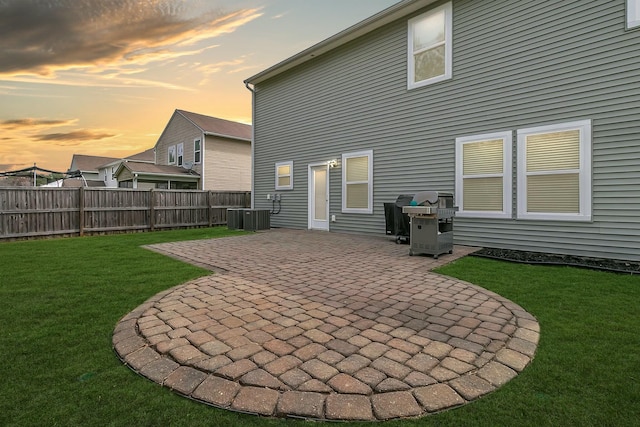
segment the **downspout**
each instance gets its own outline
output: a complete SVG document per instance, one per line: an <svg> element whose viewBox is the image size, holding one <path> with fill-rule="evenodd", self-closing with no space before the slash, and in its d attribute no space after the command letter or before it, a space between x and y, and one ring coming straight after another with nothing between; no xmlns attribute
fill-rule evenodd
<svg viewBox="0 0 640 427"><path fill-rule="evenodd" d="M206 147L205 140L206 136L204 130L203 130L202 134L200 155L201 159L200 158L201 174L201 190L205 191L205 145Z"/></svg>
<svg viewBox="0 0 640 427"><path fill-rule="evenodd" d="M245 81L245 86L252 94L252 127L251 150L251 209L255 209L255 145L255 86L251 87L249 83Z"/></svg>

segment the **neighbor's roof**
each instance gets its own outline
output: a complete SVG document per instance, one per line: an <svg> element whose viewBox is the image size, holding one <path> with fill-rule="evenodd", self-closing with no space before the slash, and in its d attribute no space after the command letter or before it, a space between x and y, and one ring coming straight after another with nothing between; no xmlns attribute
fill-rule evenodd
<svg viewBox="0 0 640 427"><path fill-rule="evenodd" d="M98 172L99 167L105 164L113 162L120 159L109 157L96 156L77 154L73 154L71 165L69 170L78 170L86 172Z"/></svg>
<svg viewBox="0 0 640 427"><path fill-rule="evenodd" d="M65 178L62 183L62 187L69 188L69 187L73 188L86 187L105 187L105 182L98 180L85 180L81 178Z"/></svg>
<svg viewBox="0 0 640 427"><path fill-rule="evenodd" d="M98 169L107 167L114 166L124 161L143 162L151 163L155 162L155 149L151 148L143 152L134 154L133 155L115 159L106 163L99 165Z"/></svg>
<svg viewBox="0 0 640 427"><path fill-rule="evenodd" d="M126 160L146 162L154 162L155 160L155 150L153 147L142 152L131 155L124 158Z"/></svg>
<svg viewBox="0 0 640 427"><path fill-rule="evenodd" d="M252 137L252 129L251 125L241 123L194 113L182 110L176 109L176 113L180 114L199 128L207 135L243 140L247 141L251 141Z"/></svg>
<svg viewBox="0 0 640 427"><path fill-rule="evenodd" d="M118 174L122 167L127 169L132 173L148 175L173 176L188 177L198 178L199 174L192 170L189 170L182 167L167 165L158 165L149 163L131 162L123 162L119 167L117 172Z"/></svg>
<svg viewBox="0 0 640 427"><path fill-rule="evenodd" d="M396 20L415 12L420 9L438 1L436 0L403 0L380 12L336 34L265 70L243 81L249 84L257 84L319 56L360 37Z"/></svg>

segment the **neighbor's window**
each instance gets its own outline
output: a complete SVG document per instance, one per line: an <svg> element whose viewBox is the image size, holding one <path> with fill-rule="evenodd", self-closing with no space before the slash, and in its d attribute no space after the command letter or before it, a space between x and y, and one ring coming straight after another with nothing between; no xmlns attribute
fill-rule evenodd
<svg viewBox="0 0 640 427"><path fill-rule="evenodd" d="M176 146L174 145L168 147L168 164L172 165L176 163Z"/></svg>
<svg viewBox="0 0 640 427"><path fill-rule="evenodd" d="M634 28L640 26L640 0L627 0L627 28Z"/></svg>
<svg viewBox="0 0 640 427"><path fill-rule="evenodd" d="M450 2L409 20L408 37L408 89L415 88L451 78L452 70L452 4Z"/></svg>
<svg viewBox="0 0 640 427"><path fill-rule="evenodd" d="M201 162L201 139L195 139L194 142L194 163L196 164L200 164Z"/></svg>
<svg viewBox="0 0 640 427"><path fill-rule="evenodd" d="M518 204L518 217L525 219L564 220L591 220L591 120L586 120L569 123L518 130L518 171L517 178Z"/></svg>
<svg viewBox="0 0 640 427"><path fill-rule="evenodd" d="M510 218L512 210L511 180L512 176L511 158L512 146L512 135L510 131L490 134L456 138L456 203L459 208L458 216L497 218Z"/></svg>
<svg viewBox="0 0 640 427"><path fill-rule="evenodd" d="M347 213L365 213L369 214L373 213L373 150L344 154L342 156L342 212Z"/></svg>
<svg viewBox="0 0 640 427"><path fill-rule="evenodd" d="M177 166L182 166L183 164L184 156L183 158L184 152L183 154L184 148L184 147L183 143L181 143L177 145Z"/></svg>
<svg viewBox="0 0 640 427"><path fill-rule="evenodd" d="M293 189L293 161L287 161L285 162L280 162L275 164L275 190L289 190Z"/></svg>

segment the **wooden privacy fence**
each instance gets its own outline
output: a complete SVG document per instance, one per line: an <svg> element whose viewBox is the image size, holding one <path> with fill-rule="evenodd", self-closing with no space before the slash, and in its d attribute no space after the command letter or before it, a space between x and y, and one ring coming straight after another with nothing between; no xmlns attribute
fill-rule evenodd
<svg viewBox="0 0 640 427"><path fill-rule="evenodd" d="M88 188L49 188L17 187L15 188L0 188L0 239L63 235L78 235L129 231L150 230L225 225L227 221L227 208L250 207L250 192L221 192L186 190L151 190Z"/></svg>

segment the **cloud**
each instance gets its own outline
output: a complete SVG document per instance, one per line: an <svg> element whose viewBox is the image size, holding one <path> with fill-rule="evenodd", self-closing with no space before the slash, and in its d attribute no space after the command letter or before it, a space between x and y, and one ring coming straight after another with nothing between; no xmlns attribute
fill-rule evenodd
<svg viewBox="0 0 640 427"><path fill-rule="evenodd" d="M0 129L5 130L13 130L26 128L30 130L43 127L47 128L61 126L67 126L75 124L78 120L51 120L27 118L21 119L12 119L8 120L0 121Z"/></svg>
<svg viewBox="0 0 640 427"><path fill-rule="evenodd" d="M245 9L229 12L212 9L210 3L194 0L70 0L0 0L0 26L3 34L0 40L0 76L12 76L28 74L52 77L56 71L64 70L114 66L121 67L130 64L147 64L155 60L161 60L199 53L198 49L182 52L180 48L230 32L262 15L261 9Z"/></svg>
<svg viewBox="0 0 640 427"><path fill-rule="evenodd" d="M42 134L34 136L35 140L40 141L51 142L57 145L73 146L82 144L88 141L95 141L115 137L115 134L101 132L83 129L62 133L56 133Z"/></svg>

